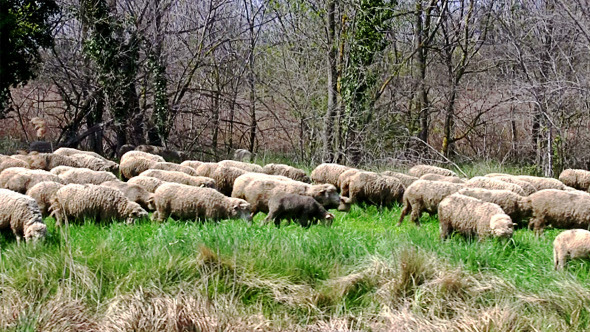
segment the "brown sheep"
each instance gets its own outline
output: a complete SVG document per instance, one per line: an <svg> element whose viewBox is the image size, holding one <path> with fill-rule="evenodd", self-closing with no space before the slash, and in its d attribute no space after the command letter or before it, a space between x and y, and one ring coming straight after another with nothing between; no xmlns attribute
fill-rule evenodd
<svg viewBox="0 0 590 332"><path fill-rule="evenodd" d="M265 220L266 224L272 220L277 227L280 227L281 220L285 219L292 220L296 220L298 224L306 228L320 220L325 220L327 226L330 226L334 218L334 215L326 211L324 207L311 197L301 195L285 193L280 193L270 198L268 205L269 205L269 213Z"/></svg>

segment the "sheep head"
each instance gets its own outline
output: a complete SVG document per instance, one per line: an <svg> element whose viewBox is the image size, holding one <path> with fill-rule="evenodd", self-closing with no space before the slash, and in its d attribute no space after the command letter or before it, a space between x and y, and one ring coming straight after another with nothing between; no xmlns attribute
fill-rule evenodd
<svg viewBox="0 0 590 332"><path fill-rule="evenodd" d="M234 198L230 198L230 209L229 213L231 219L241 219L245 220L250 221L252 217L251 214L251 207L250 203L242 199Z"/></svg>
<svg viewBox="0 0 590 332"><path fill-rule="evenodd" d="M43 223L39 222L35 222L25 227L24 232L24 237L27 242L31 240L33 241L37 241L45 238L46 236L47 230L47 226Z"/></svg>
<svg viewBox="0 0 590 332"><path fill-rule="evenodd" d="M490 217L490 228L493 236L505 238L508 238L512 236L514 229L514 224L508 215L504 214L497 214Z"/></svg>

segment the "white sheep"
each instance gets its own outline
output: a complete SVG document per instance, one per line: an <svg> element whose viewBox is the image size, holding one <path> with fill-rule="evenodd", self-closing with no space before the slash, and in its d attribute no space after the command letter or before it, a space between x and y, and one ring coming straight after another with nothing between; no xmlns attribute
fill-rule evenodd
<svg viewBox="0 0 590 332"><path fill-rule="evenodd" d="M566 185L574 188L580 190L587 191L590 187L590 171L579 169L565 169L559 176L559 180Z"/></svg>
<svg viewBox="0 0 590 332"><path fill-rule="evenodd" d="M191 167L179 165L179 164L168 162L158 162L156 163L149 168L152 169L157 169L171 171L176 171L185 173L192 176L198 176L196 170Z"/></svg>
<svg viewBox="0 0 590 332"><path fill-rule="evenodd" d="M152 193L161 185L168 182L153 177L143 176L137 176L132 178L126 183L130 184L137 185L142 187L149 192Z"/></svg>
<svg viewBox="0 0 590 332"><path fill-rule="evenodd" d="M218 163L219 166L224 166L240 168L249 172L253 172L262 173L264 169L260 166L255 164L249 163L233 160L223 160L219 162Z"/></svg>
<svg viewBox="0 0 590 332"><path fill-rule="evenodd" d="M443 168L435 166L429 165L414 165L408 172L408 174L419 178L424 175L427 174L437 174L447 176L455 176L456 178L457 174L456 173L450 170Z"/></svg>
<svg viewBox="0 0 590 332"><path fill-rule="evenodd" d="M71 183L80 184L94 184L99 185L104 182L110 181L114 181L118 180L116 176L113 173L104 171L96 171L86 168L74 168L60 174L59 177L63 182L67 184Z"/></svg>
<svg viewBox="0 0 590 332"><path fill-rule="evenodd" d="M64 186L64 184L59 183L51 181L44 181L36 184L27 190L26 195L32 197L37 203L43 217L49 216L49 209L51 202L51 200L54 196L56 192Z"/></svg>
<svg viewBox="0 0 590 332"><path fill-rule="evenodd" d="M346 171L350 169L350 167L337 164L329 163L323 163L318 166L312 171L310 176L313 182L319 184L326 183L331 184L340 189L340 185L338 182L339 176Z"/></svg>
<svg viewBox="0 0 590 332"><path fill-rule="evenodd" d="M140 176L154 177L168 182L172 182L189 185L200 187L204 187L215 188L215 182L212 178L208 177L200 176L191 176L185 173L176 171L170 171L150 169L141 173Z"/></svg>
<svg viewBox="0 0 590 332"><path fill-rule="evenodd" d="M403 221L405 216L410 212L410 220L418 226L420 225L419 218L424 210L430 214L437 214L438 205L445 197L455 193L464 188L464 185L455 183L423 180L417 180L406 189L403 195L403 207L398 224L399 227Z"/></svg>
<svg viewBox="0 0 590 332"><path fill-rule="evenodd" d="M22 238L26 241L33 240L33 241L45 238L47 230L47 226L43 223L42 216L37 203L33 198L7 189L0 189L0 229L11 229L19 243Z"/></svg>
<svg viewBox="0 0 590 332"><path fill-rule="evenodd" d="M486 177L478 176L472 178L465 183L465 187L480 188L495 190L509 190L518 194L522 196L527 196L523 189L519 186L515 184L496 179L492 177Z"/></svg>
<svg viewBox="0 0 590 332"><path fill-rule="evenodd" d="M553 248L554 266L555 270L563 269L568 259L585 258L590 258L590 231L583 229L572 229L561 232L553 242Z"/></svg>

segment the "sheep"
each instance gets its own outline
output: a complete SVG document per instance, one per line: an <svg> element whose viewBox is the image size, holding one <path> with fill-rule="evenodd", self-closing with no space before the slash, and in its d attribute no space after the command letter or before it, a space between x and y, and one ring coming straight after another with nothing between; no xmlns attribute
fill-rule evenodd
<svg viewBox="0 0 590 332"><path fill-rule="evenodd" d="M33 171L28 168L22 167L9 167L11 168L7 168L1 172L0 173L0 188L4 188L11 177L17 174L26 173L30 171Z"/></svg>
<svg viewBox="0 0 590 332"><path fill-rule="evenodd" d="M152 216L152 219L160 222L165 220L170 216L183 219L187 219L208 218L217 220L220 219L242 219L250 221L250 204L242 199L226 197L215 189L190 186L174 183L167 183L159 186L154 195L154 203L156 210Z"/></svg>
<svg viewBox="0 0 590 332"><path fill-rule="evenodd" d="M566 185L580 190L587 191L590 187L590 171L579 169L564 169L559 176L559 180Z"/></svg>
<svg viewBox="0 0 590 332"><path fill-rule="evenodd" d="M149 168L152 169L156 169L170 171L177 171L185 173L192 176L198 176L197 172L192 168L187 166L183 166L178 164L167 162L158 162L156 163Z"/></svg>
<svg viewBox="0 0 590 332"><path fill-rule="evenodd" d="M161 185L168 182L153 177L143 176L138 176L133 178L126 182L127 183L131 185L137 185L143 188L149 192L154 193L157 188Z"/></svg>
<svg viewBox="0 0 590 332"><path fill-rule="evenodd" d="M350 179L355 175L363 171L360 170L355 168L351 168L340 174L340 175L337 182L340 190L340 194L343 196L349 196L349 189Z"/></svg>
<svg viewBox="0 0 590 332"><path fill-rule="evenodd" d="M2 155L4 156L0 156L0 172L8 168L15 167L25 168L29 168L29 164L25 161L10 156L6 156Z"/></svg>
<svg viewBox="0 0 590 332"><path fill-rule="evenodd" d="M551 189L566 190L566 186L560 181L556 179L552 178L537 177L533 176L517 175L519 176L515 176L516 179L521 180L527 182L531 184L538 190Z"/></svg>
<svg viewBox="0 0 590 332"><path fill-rule="evenodd" d="M405 174L391 171L385 171L381 173L382 175L389 176L397 178L401 182L405 189L419 178Z"/></svg>
<svg viewBox="0 0 590 332"><path fill-rule="evenodd" d="M24 169L25 171L18 172L9 176L10 172L6 172L12 170L15 168L10 168L2 172L0 176L0 183L3 183L3 188L12 190L22 194L27 193L25 192L36 184L45 181L51 181L60 183L64 183L59 177L46 171L42 170L36 170Z"/></svg>
<svg viewBox="0 0 590 332"><path fill-rule="evenodd" d="M185 173L176 171L170 171L150 169L140 174L142 176L154 177L168 182L172 182L195 186L200 187L204 187L215 188L215 182L212 178L200 176L191 176Z"/></svg>
<svg viewBox="0 0 590 332"><path fill-rule="evenodd" d="M134 177L151 168L159 162L138 156L135 157L129 157L122 159L120 165L120 169L121 175L123 179L130 179Z"/></svg>
<svg viewBox="0 0 590 332"><path fill-rule="evenodd" d="M137 151L145 152L158 155L164 158L168 162L180 162L188 158L185 152L167 149L160 146L148 145L140 145L135 148L136 152Z"/></svg>
<svg viewBox="0 0 590 332"><path fill-rule="evenodd" d="M583 229L572 229L561 232L553 242L554 269L557 270L563 269L568 259L585 258L590 258L590 231Z"/></svg>
<svg viewBox="0 0 590 332"><path fill-rule="evenodd" d="M16 237L18 244L23 238L27 241L35 241L46 238L47 226L43 223L42 216L37 203L33 198L7 189L0 189L0 229L11 229Z"/></svg>
<svg viewBox="0 0 590 332"><path fill-rule="evenodd" d="M496 178L477 176L479 177L474 177L464 183L466 187L479 188L489 189L504 190L509 190L518 194L522 196L526 196L524 190L519 186L515 184L510 183L494 179Z"/></svg>
<svg viewBox="0 0 590 332"><path fill-rule="evenodd" d="M246 170L246 171L251 172L263 173L263 168L260 166L255 164L243 162L232 160L223 160L219 162L218 163L219 166L227 166L234 167Z"/></svg>
<svg viewBox="0 0 590 332"><path fill-rule="evenodd" d="M281 219L296 220L298 224L306 228L320 220L325 220L327 226L330 226L334 218L334 215L326 211L324 207L311 197L301 195L285 193L281 193L271 197L268 204L269 208L269 213L265 220L266 223L272 220L277 227L280 227Z"/></svg>
<svg viewBox="0 0 590 332"><path fill-rule="evenodd" d="M444 181L453 183L457 183L461 184L466 182L464 180L458 177L454 176L446 176L438 174L431 173L427 173L419 178L423 180L438 181Z"/></svg>
<svg viewBox="0 0 590 332"><path fill-rule="evenodd" d="M61 174L65 173L65 172L75 168L77 167L65 166L59 166L52 168L49 172L51 173L59 176Z"/></svg>
<svg viewBox="0 0 590 332"><path fill-rule="evenodd" d="M117 151L117 156L121 161L122 156L127 153L127 152L132 151L135 149L135 145L129 144L123 144Z"/></svg>
<svg viewBox="0 0 590 332"><path fill-rule="evenodd" d="M360 172L350 177L349 191L351 203L356 203L363 202L383 206L391 206L396 202L400 202L404 192L404 188L400 181L397 178L385 176L376 173L366 172Z"/></svg>
<svg viewBox="0 0 590 332"><path fill-rule="evenodd" d="M164 158L158 155L153 154L141 151L136 151L135 150L127 152L121 156L120 161L121 163L125 160L129 158L134 158L138 157L147 159L151 160L155 162L165 162Z"/></svg>
<svg viewBox="0 0 590 332"><path fill-rule="evenodd" d="M528 211L523 211L529 206L525 204L525 197L508 190L492 190L480 188L464 188L457 193L467 196L479 199L483 201L497 204L502 208L504 212L510 216L512 220L516 222L522 220L526 215Z"/></svg>
<svg viewBox="0 0 590 332"><path fill-rule="evenodd" d="M187 160L180 163L181 166L185 166L190 167L196 170L203 162L194 160Z"/></svg>
<svg viewBox="0 0 590 332"><path fill-rule="evenodd" d="M339 188L341 187L338 181L340 175L351 168L350 167L337 164L329 163L323 163L318 166L312 171L310 176L313 182L313 183L320 184L324 183L331 184Z"/></svg>
<svg viewBox="0 0 590 332"><path fill-rule="evenodd" d="M579 228L588 229L590 226L590 194L580 191L573 192L554 189L544 189L532 194L526 198L524 205L531 216L528 226L534 229L535 233L540 234L546 225L550 224L555 228L568 229Z"/></svg>
<svg viewBox="0 0 590 332"><path fill-rule="evenodd" d="M127 182L123 182L118 180L112 181L107 181L100 184L102 186L108 187L120 190L129 200L138 203L143 209L148 210L154 210L155 208L153 202L153 193L147 190L143 187L139 185Z"/></svg>
<svg viewBox="0 0 590 332"><path fill-rule="evenodd" d="M244 162L251 162L253 157L253 155L250 151L243 149L236 149L234 152L233 156L233 160Z"/></svg>
<svg viewBox="0 0 590 332"><path fill-rule="evenodd" d="M438 216L440 223L440 236L442 240L446 239L454 230L467 237L477 236L481 240L486 237L490 237L508 238L512 237L515 225L510 218L502 209L499 205L457 193L445 197L440 203L438 207Z"/></svg>
<svg viewBox="0 0 590 332"><path fill-rule="evenodd" d="M234 183L234 187L232 193L232 197L244 199L251 204L252 215L254 215L259 211L268 212L268 202L271 197L276 194L282 192L304 195L312 197L325 207L329 208L336 207L343 210L347 209L346 202L340 199L335 186L328 184L311 185L280 176L252 173L247 173L237 178Z"/></svg>
<svg viewBox="0 0 590 332"><path fill-rule="evenodd" d="M59 183L51 181L44 181L36 184L30 188L26 191L26 195L32 197L37 203L39 207L41 213L43 217L49 216L49 209L51 202L51 200L54 196L56 192L64 186L64 184Z"/></svg>
<svg viewBox="0 0 590 332"><path fill-rule="evenodd" d="M125 219L127 224L133 224L135 220L147 217L148 213L138 204L127 199L120 190L103 186L90 184L83 185L79 184L68 184L57 191L51 201L50 209L51 215L56 217L56 226L60 226L63 221L82 221L86 218L97 221L109 221L112 219Z"/></svg>
<svg viewBox="0 0 590 332"><path fill-rule="evenodd" d="M443 168L435 166L429 165L414 165L408 172L408 174L419 178L424 175L427 174L437 174L445 176L455 176L456 178L457 174L456 173L450 170Z"/></svg>
<svg viewBox="0 0 590 332"><path fill-rule="evenodd" d="M74 154L68 157L75 160L79 165L78 167L88 168L95 171L106 171L111 172L115 174L119 174L119 164L109 160L102 158L98 158L91 155L83 154Z"/></svg>
<svg viewBox="0 0 590 332"><path fill-rule="evenodd" d="M199 176L212 177L212 175L216 168L220 166L216 163L212 162L205 162L196 168L196 171Z"/></svg>
<svg viewBox="0 0 590 332"><path fill-rule="evenodd" d="M280 175L288 177L294 180L303 182L307 183L311 183L310 177L302 170L288 165L282 164L275 164L271 163L266 165L262 168L262 172L266 174L275 175Z"/></svg>
<svg viewBox="0 0 590 332"><path fill-rule="evenodd" d="M455 193L464 188L464 184L458 184L447 182L421 180L417 180L406 189L403 195L403 207L398 224L400 227L406 215L411 211L410 220L420 227L419 218L423 211L433 214L437 213L438 205L445 197Z"/></svg>
<svg viewBox="0 0 590 332"><path fill-rule="evenodd" d="M72 148L62 147L54 151L54 154L59 155L66 156L70 156L78 154L82 154L91 156L97 158L105 160L108 160L99 154L91 151L85 151Z"/></svg>
<svg viewBox="0 0 590 332"><path fill-rule="evenodd" d="M494 179L518 185L522 188L525 194L525 196L527 196L537 191L537 189L535 186L528 182L520 180L513 176L509 175L497 175L492 178Z"/></svg>
<svg viewBox="0 0 590 332"><path fill-rule="evenodd" d="M60 174L59 177L64 183L89 184L94 184L98 185L104 182L110 181L114 181L118 180L116 176L109 172L103 171L94 171L90 169L86 168L74 168Z"/></svg>
<svg viewBox="0 0 590 332"><path fill-rule="evenodd" d="M33 152L27 155L18 155L18 158L28 163L28 168L35 169L39 169L48 171L56 167L61 166L80 167L80 163L76 161L76 159L71 157L52 153L41 153Z"/></svg>
<svg viewBox="0 0 590 332"><path fill-rule="evenodd" d="M249 172L240 168L221 166L215 169L211 176L215 182L217 190L227 196L231 196L235 180L240 176Z"/></svg>

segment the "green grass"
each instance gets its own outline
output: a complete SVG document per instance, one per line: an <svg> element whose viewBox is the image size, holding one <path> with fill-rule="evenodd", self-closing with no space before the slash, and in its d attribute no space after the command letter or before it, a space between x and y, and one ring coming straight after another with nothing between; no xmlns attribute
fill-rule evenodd
<svg viewBox="0 0 590 332"><path fill-rule="evenodd" d="M584 261L572 261L565 272L553 272L552 241L559 231L549 229L539 239L526 229L517 230L510 241L487 240L475 241L456 236L443 242L439 239L437 219L424 214L420 229L407 221L400 227L395 226L401 210L354 206L348 214L336 212L336 219L331 228L319 225L305 229L295 225L260 225L264 215L258 214L252 227L241 221L204 222L174 221L158 224L147 221L131 226L120 223L97 225L90 222L56 230L53 219L47 219L49 234L46 243L18 245L11 234L1 235L0 288L0 327L15 331L44 330L51 326L80 326L109 330L125 326L139 329L141 317L154 317L147 323L154 330L168 330L168 326L154 318L177 313L170 321L188 321L189 327L215 316L217 329L254 330L250 323L261 320L269 330L296 329L330 330L342 325L347 329L386 330L394 324L423 324L437 330L587 330L590 326L590 291L587 282L590 272L590 264ZM208 312L207 318L182 316L184 307L199 307L193 312ZM127 313L141 310L134 316Z"/></svg>

